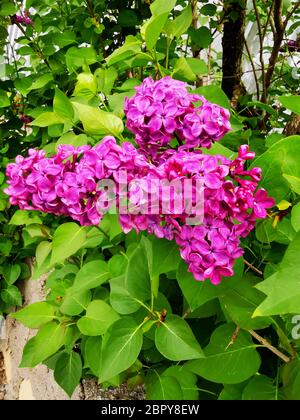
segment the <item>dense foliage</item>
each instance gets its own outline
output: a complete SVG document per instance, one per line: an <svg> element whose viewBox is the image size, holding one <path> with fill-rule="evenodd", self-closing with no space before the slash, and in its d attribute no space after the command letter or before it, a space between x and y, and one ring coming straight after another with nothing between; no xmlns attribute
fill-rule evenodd
<svg viewBox="0 0 300 420"><path fill-rule="evenodd" d="M33 367L42 362L54 370L55 379L70 396L82 377L95 376L105 386L127 383L130 388L144 383L148 399L300 399L299 319L300 315L299 261L300 239L300 170L299 101L298 41L288 39L300 27L299 2L254 1L246 7L243 1L203 2L180 0L130 1L122 2L110 0L26 1L26 11L15 2L6 0L0 5L0 33L5 63L1 67L0 98L1 115L0 126L0 211L0 250L1 256L0 309L4 315L23 305L18 283L29 277L37 280L47 272L45 301L32 304L10 315L38 333L25 346L21 367ZM120 156L135 156L134 142L149 159L138 163L149 171L151 166L160 164L170 172L162 147L181 148L177 159L172 155L172 170L186 160L200 159L218 164L207 188L219 182L231 171L220 174L220 166L232 165L240 182L254 182L267 191L273 203L262 192L252 201L244 195L239 199L250 204L245 210L245 219L253 207L252 231L240 241L245 254L231 252L232 261L214 250L225 266L212 278L212 270L202 276L203 257L197 260L191 258L193 244L200 255L207 257L207 244L199 244L186 233L176 243L156 226L139 228L139 222L118 220L118 215L106 214L100 222L92 212L84 212L84 218L77 217L76 196L68 192L74 184L62 186L62 206L54 210L49 207L54 185L43 185L45 196L32 207L45 210L48 214L10 205L4 189L16 198L13 204L33 203L32 192L41 185L36 174L45 170L56 176L54 165L58 164L71 171L64 159L88 151L86 162L91 168L93 151L107 161L106 171L113 177L115 161L110 156L109 147ZM202 103L171 111L172 118L160 112L160 102L170 100L153 96L149 76L163 86L166 76L188 83L193 101ZM243 42L239 56L229 50L226 40L228 30L238 24ZM26 156L33 147L46 152L31 151L31 163L21 172L9 163L18 155ZM245 25L253 25L258 36L257 57L245 37ZM254 82L254 90L241 80L241 62L249 64ZM226 63L235 64L234 85L228 84ZM6 35L9 25L19 29L17 45ZM219 141L201 155L191 148L211 146L211 139ZM120 146L108 139L109 146L106 150L101 142L104 136L114 136ZM223 57L214 41L221 33L223 37ZM22 182L30 175L33 189L24 191ZM205 123L206 115L221 123L217 128ZM7 190L6 167L10 178L14 178L13 190ZM151 121L147 114L150 102L156 108ZM182 84L174 81L173 95L180 91ZM236 199L230 198L230 211L235 212ZM131 226L148 232L129 231ZM220 242L219 236L209 240L215 244ZM142 114L143 124L135 124ZM69 216L78 221L82 226L70 220ZM199 105L202 111L193 113ZM223 217L229 224L227 212ZM255 223L257 217L266 218ZM251 180L240 181L241 176Z"/></svg>

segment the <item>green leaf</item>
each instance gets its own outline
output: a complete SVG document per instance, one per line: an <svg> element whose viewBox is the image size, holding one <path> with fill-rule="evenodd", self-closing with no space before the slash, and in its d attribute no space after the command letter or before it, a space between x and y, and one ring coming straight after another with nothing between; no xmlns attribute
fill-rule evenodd
<svg viewBox="0 0 300 420"><path fill-rule="evenodd" d="M64 260L77 252L82 246L86 240L86 235L85 228L77 225L76 223L71 222L69 223L65 223L59 226L54 233L52 247L51 265Z"/></svg>
<svg viewBox="0 0 300 420"><path fill-rule="evenodd" d="M177 361L203 358L203 353L201 348L187 322L178 316L172 315L167 317L166 321L160 324L155 333L155 344L160 353L169 360Z"/></svg>
<svg viewBox="0 0 300 420"><path fill-rule="evenodd" d="M44 87L53 80L53 76L52 73L47 73L38 77L31 85L28 90L28 91L40 89Z"/></svg>
<svg viewBox="0 0 300 420"><path fill-rule="evenodd" d="M299 115L300 115L300 96L293 95L289 95L287 96L282 96L278 98L282 105L293 112Z"/></svg>
<svg viewBox="0 0 300 420"><path fill-rule="evenodd" d="M179 251L178 246L176 243L169 241L165 239L161 239L154 237L151 238L152 248L152 260L151 275L154 276L171 271L175 271L178 267L181 260Z"/></svg>
<svg viewBox="0 0 300 420"><path fill-rule="evenodd" d="M231 159L234 159L236 156L236 154L231 150L219 143L214 143L209 150L206 151L206 154L213 155L222 155Z"/></svg>
<svg viewBox="0 0 300 420"><path fill-rule="evenodd" d="M79 354L74 352L68 353L62 353L58 359L56 363L54 373L54 377L56 381L63 390L71 397L75 389L79 383L81 378L82 372L82 363L81 358Z"/></svg>
<svg viewBox="0 0 300 420"><path fill-rule="evenodd" d="M106 332L103 338L103 341L101 357L100 380L103 382L115 376L129 368L137 359L141 349L143 340L143 337L141 329L132 318L123 318L116 321Z"/></svg>
<svg viewBox="0 0 300 420"><path fill-rule="evenodd" d="M120 10L118 18L118 24L123 27L127 28L128 27L133 27L137 25L138 23L138 18L136 13L132 10L128 9L123 9L125 10Z"/></svg>
<svg viewBox="0 0 300 420"><path fill-rule="evenodd" d="M95 71L95 75L97 83L97 87L99 91L104 93L106 95L110 94L114 84L118 76L118 74L116 70L112 65L109 69L105 69L101 68Z"/></svg>
<svg viewBox="0 0 300 420"><path fill-rule="evenodd" d="M42 326L42 327L38 332L36 336L29 340L25 346L23 351L23 355L20 367L34 367L42 362L51 356L55 353L61 348L64 343L66 330L62 325L55 322L51 322Z"/></svg>
<svg viewBox="0 0 300 420"><path fill-rule="evenodd" d="M175 37L179 37L186 32L189 27L190 27L192 20L192 10L191 5L188 5L181 13L181 14L172 21L168 21L165 30L168 36L173 38Z"/></svg>
<svg viewBox="0 0 300 420"><path fill-rule="evenodd" d="M176 271L180 261L181 261L179 252L177 244L171 242L164 239L142 237L140 245L141 248L145 257L145 261L147 262L148 270L148 274L150 277L151 294L155 297L157 297L159 285L159 275L171 271Z"/></svg>
<svg viewBox="0 0 300 420"><path fill-rule="evenodd" d="M13 245L12 241L8 239L4 238L0 238L0 254L4 255L6 257L10 255Z"/></svg>
<svg viewBox="0 0 300 420"><path fill-rule="evenodd" d="M201 306L205 303L213 299L222 295L229 289L233 287L237 282L241 280L243 273L244 265L243 260L244 259L240 258L235 261L234 268L234 276L224 278L220 284L216 286L211 284L209 280L206 280L203 282L196 281L192 274L187 271L187 267L186 263L182 261L179 266L177 273L177 280L182 291L192 311Z"/></svg>
<svg viewBox="0 0 300 420"><path fill-rule="evenodd" d="M290 185L292 190L297 194L300 195L300 177L297 177L292 175L282 174L284 178L288 181Z"/></svg>
<svg viewBox="0 0 300 420"><path fill-rule="evenodd" d="M53 40L55 44L62 48L71 44L77 43L76 42L76 33L71 30L67 31L65 31L63 32L59 31L59 33L53 34Z"/></svg>
<svg viewBox="0 0 300 420"><path fill-rule="evenodd" d="M25 210L17 210L13 215L9 223L9 224L14 225L20 226L21 225L25 225L27 226L31 224L42 224L42 220L41 219L37 214L36 212L32 212Z"/></svg>
<svg viewBox="0 0 300 420"><path fill-rule="evenodd" d="M198 400L198 393L199 395L197 384L197 380L198 380L197 376L192 373L188 371L185 365L173 365L164 371L162 377L166 376L173 377L177 379L180 385L182 393L183 400Z"/></svg>
<svg viewBox="0 0 300 420"><path fill-rule="evenodd" d="M290 219L284 218L277 223L275 227L273 224L274 220L270 218L268 219L262 220L257 223L256 232L256 236L259 241L263 243L270 243L274 241L283 244L289 244L294 238L296 233L292 226Z"/></svg>
<svg viewBox="0 0 300 420"><path fill-rule="evenodd" d="M209 16L213 16L215 15L217 11L217 7L213 4L207 4L202 7L201 6L200 12L202 15Z"/></svg>
<svg viewBox="0 0 300 420"><path fill-rule="evenodd" d="M229 385L225 385L219 396L218 400L234 400L234 401L243 399L242 398L242 393L245 386L245 382L244 382L240 384Z"/></svg>
<svg viewBox="0 0 300 420"><path fill-rule="evenodd" d="M111 278L122 276L126 269L128 263L128 259L126 255L117 254L112 256L108 262L108 267Z"/></svg>
<svg viewBox="0 0 300 420"><path fill-rule="evenodd" d="M81 291L76 293L72 291L72 288L69 288L67 291L62 303L60 307L60 311L63 313L67 315L74 316L80 315L83 311L87 309L88 305L91 300L91 292L88 290Z"/></svg>
<svg viewBox="0 0 300 420"><path fill-rule="evenodd" d="M16 5L11 2L6 1L1 4L0 12L0 16L5 16L14 15L17 11L17 9Z"/></svg>
<svg viewBox="0 0 300 420"><path fill-rule="evenodd" d="M44 273L49 270L50 266L50 260L51 256L52 244L51 243L47 241L42 241L44 242L40 242L36 249L36 259L33 272L32 279L35 280L39 278Z"/></svg>
<svg viewBox="0 0 300 420"><path fill-rule="evenodd" d="M145 247L141 243L135 250L131 256L129 261L125 275L125 284L126 288L131 296L143 302L149 300L151 296L150 269Z"/></svg>
<svg viewBox="0 0 300 420"><path fill-rule="evenodd" d="M72 121L74 117L74 111L71 102L63 92L57 88L55 90L55 94L53 104L53 109L55 113L56 114L60 117L64 119Z"/></svg>
<svg viewBox="0 0 300 420"><path fill-rule="evenodd" d="M119 94L114 93L113 95L108 95L107 99L108 99L110 109L112 109L113 113L118 116L122 118L124 115L124 102L126 97L130 97L134 95L134 90L130 91L123 92Z"/></svg>
<svg viewBox="0 0 300 420"><path fill-rule="evenodd" d="M300 400L300 396L299 392L300 386L300 362L298 358L283 366L282 373L283 387L282 391L286 399L291 400Z"/></svg>
<svg viewBox="0 0 300 420"><path fill-rule="evenodd" d="M217 104L222 107L230 110L230 106L229 101L226 95L222 89L219 86L215 85L209 85L207 86L202 86L196 89L194 92L204 96L206 99L213 103Z"/></svg>
<svg viewBox="0 0 300 420"><path fill-rule="evenodd" d="M95 75L89 72L84 72L77 75L77 82L75 86L74 95L76 97L81 97L86 98L87 102L93 99L97 94L98 90L97 81Z"/></svg>
<svg viewBox="0 0 300 420"><path fill-rule="evenodd" d="M172 75L173 78L178 79L183 81L192 82L196 80L196 76L192 69L189 65L185 57L180 57L176 61Z"/></svg>
<svg viewBox="0 0 300 420"><path fill-rule="evenodd" d="M99 379L100 373L101 351L102 349L102 338L100 337L89 337L86 342L85 347L85 357L87 365L89 366L94 375Z"/></svg>
<svg viewBox="0 0 300 420"><path fill-rule="evenodd" d="M77 147L85 145L87 145L89 141L88 136L84 134L81 134L77 135L73 133L69 132L64 134L57 140L56 145L57 146L61 144L66 144L71 145Z"/></svg>
<svg viewBox="0 0 300 420"><path fill-rule="evenodd" d="M110 276L107 263L102 260L95 260L87 263L83 265L83 266L76 275L74 283L72 287L72 293L79 292L92 289L98 287L104 283L108 280Z"/></svg>
<svg viewBox="0 0 300 420"><path fill-rule="evenodd" d="M289 189L289 184L286 179L286 175L290 175L299 178L300 176L300 166L298 157L300 153L300 136L290 136L278 141L274 144L264 153L257 158L249 168L258 167L262 168L262 175L261 186L267 190L269 195L279 202L284 199L288 199Z"/></svg>
<svg viewBox="0 0 300 420"><path fill-rule="evenodd" d="M70 72L73 72L77 70L77 69L86 65L88 66L97 62L97 56L96 52L93 47L82 47L80 48L76 47L73 47L69 48L65 56L67 68L68 68Z"/></svg>
<svg viewBox="0 0 300 420"><path fill-rule="evenodd" d="M246 386L243 391L242 396L242 400L277 400L278 398L277 394L278 392L276 388L273 384L272 379L268 377L263 375L259 375L252 378Z"/></svg>
<svg viewBox="0 0 300 420"><path fill-rule="evenodd" d="M131 296L127 290L125 283L125 276L119 276L110 280L110 304L118 313L127 315L136 312L141 306L141 302L137 299Z"/></svg>
<svg viewBox="0 0 300 420"><path fill-rule="evenodd" d="M168 12L155 16L152 16L150 20L146 22L144 32L145 30L145 40L147 48L151 51L155 46L159 37L168 18Z"/></svg>
<svg viewBox="0 0 300 420"><path fill-rule="evenodd" d="M174 401L175 400L183 400L183 395L179 381L175 377L171 376L161 376L155 371L156 376L152 380L148 385L146 381L146 391L147 399L151 401L160 400Z"/></svg>
<svg viewBox="0 0 300 420"><path fill-rule="evenodd" d="M201 49L206 48L211 44L213 39L211 33L211 31L205 26L203 26L197 29L191 28L190 28L188 32L193 42Z"/></svg>
<svg viewBox="0 0 300 420"><path fill-rule="evenodd" d="M186 60L188 65L191 69L195 75L201 75L206 74L208 73L208 69L206 64L204 60L196 58L191 57L187 57Z"/></svg>
<svg viewBox="0 0 300 420"><path fill-rule="evenodd" d="M22 304L22 296L20 291L17 287L13 285L10 285L6 288L1 290L1 297L3 301L9 305L14 305L21 306Z"/></svg>
<svg viewBox="0 0 300 420"><path fill-rule="evenodd" d="M257 285L257 288L267 295L266 298L254 312L253 317L258 316L279 315L291 313L291 314L300 312L300 280L299 282L300 268L299 254L300 246L300 233L298 232L295 237L295 238L288 247L286 252L279 266L279 270L262 282Z"/></svg>
<svg viewBox="0 0 300 420"><path fill-rule="evenodd" d="M53 112L46 112L42 113L35 119L29 125L41 127L46 127L51 126L57 124L64 124L65 120L64 118L60 116Z"/></svg>
<svg viewBox="0 0 300 420"><path fill-rule="evenodd" d="M75 102L72 103L78 116L83 125L85 132L89 135L102 135L109 134L113 135L117 137L124 130L124 126L122 120L118 117L112 113L103 111L101 109Z"/></svg>
<svg viewBox="0 0 300 420"><path fill-rule="evenodd" d="M225 311L234 323L244 329L262 329L268 327L272 322L272 318L260 318L252 319L251 317L255 309L264 299L264 295L255 288L255 285L260 281L255 276L249 275L245 275L242 280L234 284L232 288L228 289L223 296L220 297L220 301Z"/></svg>
<svg viewBox="0 0 300 420"><path fill-rule="evenodd" d="M282 200L281 202L276 205L276 206L280 211L287 210L291 205L291 203L285 200Z"/></svg>
<svg viewBox="0 0 300 420"><path fill-rule="evenodd" d="M7 92L3 90L0 90L0 108L4 108L10 106L10 100L8 96L7 97Z"/></svg>
<svg viewBox="0 0 300 420"><path fill-rule="evenodd" d="M253 344L250 334L244 331L239 331L238 336L231 345L231 341L236 327L234 324L224 324L213 331L210 342L204 351L206 357L198 360L192 361L187 364L188 369L200 376L210 381L227 384L233 384L241 382L252 376L258 371L261 362L260 357L256 350L256 345Z"/></svg>
<svg viewBox="0 0 300 420"><path fill-rule="evenodd" d="M133 57L141 51L141 47L142 43L141 40L140 40L135 37L131 35L129 35L128 37L127 35L125 42L123 46L115 50L110 56L106 58L106 61L108 66L112 66L115 64L125 60L131 57Z"/></svg>
<svg viewBox="0 0 300 420"><path fill-rule="evenodd" d="M265 111L271 115L273 116L277 116L277 114L276 110L273 109L270 105L263 103L259 101L251 101L247 102L247 107L256 107Z"/></svg>
<svg viewBox="0 0 300 420"><path fill-rule="evenodd" d="M296 232L298 232L300 229L300 203L299 203L294 206L293 206L291 214L291 223Z"/></svg>
<svg viewBox="0 0 300 420"><path fill-rule="evenodd" d="M53 320L55 314L55 310L53 306L46 302L37 302L25 307L19 311L15 313L10 314L10 317L16 319L24 325L29 328L39 328L43 325Z"/></svg>
<svg viewBox="0 0 300 420"><path fill-rule="evenodd" d="M3 271L3 275L7 283L11 285L16 282L16 281L20 276L21 272L21 268L19 264L13 264L15 265L10 265L4 266Z"/></svg>
<svg viewBox="0 0 300 420"><path fill-rule="evenodd" d="M86 311L86 315L78 320L77 325L82 334L90 336L96 336L104 334L108 327L112 324L119 319L119 315L108 304L101 300L93 300L88 306Z"/></svg>
<svg viewBox="0 0 300 420"><path fill-rule="evenodd" d="M172 11L176 4L177 0L156 0L151 4L150 9L153 16L157 16L163 14L167 12L168 13Z"/></svg>

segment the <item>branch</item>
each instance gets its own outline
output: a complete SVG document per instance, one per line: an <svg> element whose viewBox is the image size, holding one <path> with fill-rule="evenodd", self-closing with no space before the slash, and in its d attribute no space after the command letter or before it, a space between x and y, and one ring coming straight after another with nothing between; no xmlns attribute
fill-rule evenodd
<svg viewBox="0 0 300 420"><path fill-rule="evenodd" d="M274 42L270 57L267 71L265 77L265 95L262 96L261 101L266 103L268 90L271 84L271 81L278 56L283 39L285 30L289 20L292 16L294 12L298 9L300 5L300 1L297 1L291 10L287 15L285 20L283 22L282 15L282 0L274 0L274 5L273 16L275 33L273 29L274 37Z"/></svg>
<svg viewBox="0 0 300 420"><path fill-rule="evenodd" d="M245 259L244 258L244 263L253 271L257 273L259 276L263 277L263 272L254 266L249 262Z"/></svg>
<svg viewBox="0 0 300 420"><path fill-rule="evenodd" d="M276 355L282 360L286 363L288 363L290 362L290 358L288 357L279 350L276 348L265 339L258 334L253 330L248 330L249 333L260 343L265 347L267 348Z"/></svg>
<svg viewBox="0 0 300 420"><path fill-rule="evenodd" d="M191 0L192 16L192 22L191 27L197 30L198 26L198 4L197 0ZM193 57L196 58L198 58L200 54L201 49L198 49L192 48Z"/></svg>
<svg viewBox="0 0 300 420"><path fill-rule="evenodd" d="M44 55L41 49L34 39L31 39L26 33L20 23L16 22L14 22L19 29L27 40L32 44L32 47L44 62L50 70L51 71L52 71L51 67L47 59Z"/></svg>
<svg viewBox="0 0 300 420"><path fill-rule="evenodd" d="M284 29L285 29L289 20L297 9L300 7L300 1L297 1L296 3L291 10L287 15L284 23Z"/></svg>
<svg viewBox="0 0 300 420"><path fill-rule="evenodd" d="M284 25L282 19L282 0L275 0L274 5L274 21L276 32L279 33L284 31Z"/></svg>
<svg viewBox="0 0 300 420"><path fill-rule="evenodd" d="M260 45L260 60L262 71L262 86L263 92L261 97L266 99L267 94L266 96L267 91L266 86L265 69L263 53L263 34L260 19L259 12L257 6L256 0L252 0L256 18L256 20L258 28L259 41Z"/></svg>
<svg viewBox="0 0 300 420"><path fill-rule="evenodd" d="M246 47L247 54L250 61L251 66L252 68L255 81L257 97L257 100L259 100L260 94L259 85L257 76L255 66L253 60L251 56L250 50L245 37L244 36L245 49Z"/></svg>
<svg viewBox="0 0 300 420"><path fill-rule="evenodd" d="M272 16L270 18L270 24L273 35L274 37L276 32L274 20Z"/></svg>
<svg viewBox="0 0 300 420"><path fill-rule="evenodd" d="M269 21L272 27L272 22L271 24L272 18L272 14L274 2L273 0L269 10L267 17L266 23L263 31L263 39L264 39L266 35L267 29L269 23ZM275 33L274 31L273 33ZM272 30L273 32L273 29Z"/></svg>

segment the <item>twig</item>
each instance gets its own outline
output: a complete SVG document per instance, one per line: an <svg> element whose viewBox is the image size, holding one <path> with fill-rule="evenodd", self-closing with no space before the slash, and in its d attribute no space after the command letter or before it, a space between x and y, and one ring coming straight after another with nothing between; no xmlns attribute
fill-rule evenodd
<svg viewBox="0 0 300 420"><path fill-rule="evenodd" d="M270 20L270 25L273 35L274 37L276 33L276 31L273 17L271 15Z"/></svg>
<svg viewBox="0 0 300 420"><path fill-rule="evenodd" d="M285 29L289 20L297 9L300 7L300 1L297 1L291 10L287 15L284 23L284 24Z"/></svg>
<svg viewBox="0 0 300 420"><path fill-rule="evenodd" d="M198 1L196 0L191 0L192 14L192 22L191 26L196 30L198 27L198 8L197 10L198 5ZM192 51L193 55L194 58L198 58L200 54L201 49L196 49L192 47Z"/></svg>
<svg viewBox="0 0 300 420"><path fill-rule="evenodd" d="M259 85L258 80L254 63L252 58L251 55L248 44L247 43L246 39L244 36L245 49L246 47L247 54L250 61L251 66L252 68L255 81L257 97L257 99L258 101L260 96Z"/></svg>
<svg viewBox="0 0 300 420"><path fill-rule="evenodd" d="M288 357L279 350L276 348L265 339L258 334L253 330L248 330L249 333L260 343L265 347L267 348L276 355L282 360L286 363L288 363L290 362L290 358Z"/></svg>
<svg viewBox="0 0 300 420"><path fill-rule="evenodd" d="M47 59L44 55L41 49L34 39L32 39L27 35L22 26L18 22L14 22L16 25L20 30L24 36L32 45L32 47L44 62L50 70L51 71L52 71L51 67Z"/></svg>
<svg viewBox="0 0 300 420"><path fill-rule="evenodd" d="M267 17L266 23L264 28L262 36L264 40L264 38L265 38L269 22L270 22L272 15L273 8L274 2L273 0L269 10Z"/></svg>
<svg viewBox="0 0 300 420"><path fill-rule="evenodd" d="M191 309L192 308L187 308L187 309L182 316L183 320L184 319L192 312Z"/></svg>
<svg viewBox="0 0 300 420"><path fill-rule="evenodd" d="M90 1L92 0L87 0L85 1L88 9L88 11L92 18L95 18L95 13L93 5L94 4Z"/></svg>
<svg viewBox="0 0 300 420"><path fill-rule="evenodd" d="M231 339L227 346L226 345L225 351L232 345L233 345L237 338L240 330L240 326L237 326L235 330L232 335Z"/></svg>
<svg viewBox="0 0 300 420"><path fill-rule="evenodd" d="M252 270L258 274L262 277L263 277L263 272L254 266L248 261L245 259L244 258L244 263Z"/></svg>
<svg viewBox="0 0 300 420"><path fill-rule="evenodd" d="M11 52L13 59L15 69L18 79L19 77L19 73L17 63L16 57L15 53L14 48L10 41L9 40L9 44L10 46Z"/></svg>
<svg viewBox="0 0 300 420"><path fill-rule="evenodd" d="M272 77L277 59L283 39L286 28L289 20L293 14L300 6L300 1L297 1L291 10L287 15L283 22L282 15L282 0L275 0L274 3L273 17L274 19L275 33L273 30L274 36L274 42L269 61L269 63L265 78L266 96L262 98L262 102L266 102L267 97L267 93L270 86Z"/></svg>
<svg viewBox="0 0 300 420"><path fill-rule="evenodd" d="M258 28L259 41L260 45L260 60L262 71L262 90L263 88L262 98L265 100L261 102L266 102L266 91L265 70L264 60L263 53L263 35L262 30L259 13L258 10L256 0L252 0L256 18L256 20Z"/></svg>

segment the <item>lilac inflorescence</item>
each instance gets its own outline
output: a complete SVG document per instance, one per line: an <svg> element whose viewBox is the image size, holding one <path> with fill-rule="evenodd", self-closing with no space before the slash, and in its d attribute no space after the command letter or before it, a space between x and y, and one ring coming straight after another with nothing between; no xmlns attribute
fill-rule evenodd
<svg viewBox="0 0 300 420"><path fill-rule="evenodd" d="M95 146L74 147L69 145L59 145L56 156L46 157L45 152L31 149L28 157L17 156L16 161L7 166L8 187L5 191L10 197L10 203L26 210L39 210L51 214L68 216L84 225L98 225L103 215L114 205L118 211L120 224L126 234L133 229L137 232L146 231L159 237L177 241L181 255L195 279L202 281L208 278L214 284L218 284L224 276L233 276L233 262L244 253L239 238L247 236L254 227L257 220L267 216L267 209L274 205L274 200L268 196L266 190L257 188L261 178L261 168L247 169L247 162L256 157L246 144L240 147L236 158L230 159L220 155L206 155L198 148L211 146L213 142L220 140L230 128L228 111L223 108L209 102L202 97L188 92L185 83L166 77L157 81L147 78L136 90L135 96L126 100L125 107L128 128L135 134L138 147L126 142L119 146L113 137L108 136ZM198 192L194 185L201 181L203 200L201 224L188 222L192 213L191 208L179 207L183 194L186 200L185 180L193 183L187 201L193 203ZM170 143L175 136L179 144L177 148L171 148ZM177 185L170 196L169 184L175 181ZM155 200L148 200L154 190ZM114 187L111 195L111 183Z"/></svg>
<svg viewBox="0 0 300 420"><path fill-rule="evenodd" d="M181 149L190 149L201 147L210 148L212 143L221 139L230 129L229 119L230 115L229 111L215 104L210 103L202 96L188 92L186 83L173 79L168 76L157 81L150 78L145 79L141 86L136 87L136 94L131 98L125 99L125 112L127 119L127 126L136 136L136 141L141 151L155 159L159 153L168 148L172 138L177 137Z"/></svg>

